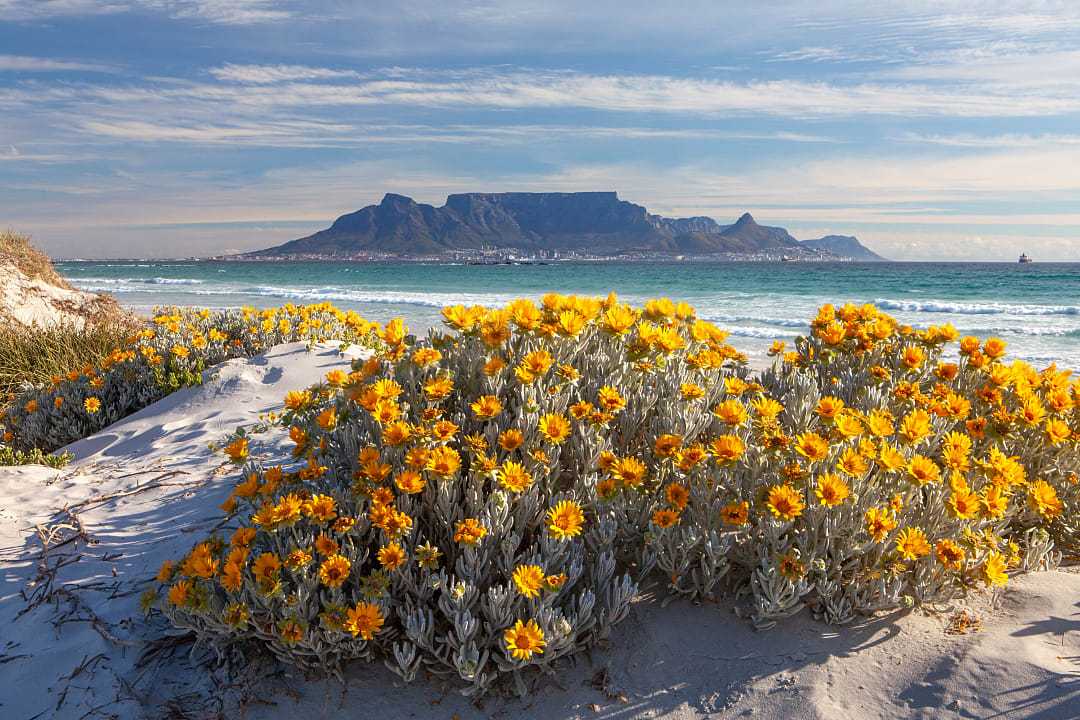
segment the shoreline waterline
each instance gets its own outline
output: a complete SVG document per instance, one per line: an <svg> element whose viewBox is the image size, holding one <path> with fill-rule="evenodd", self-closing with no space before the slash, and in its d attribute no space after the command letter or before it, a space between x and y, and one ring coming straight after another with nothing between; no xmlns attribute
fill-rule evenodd
<svg viewBox="0 0 1080 720"><path fill-rule="evenodd" d="M82 261L57 264L59 271L78 288L109 293L125 306L146 311L156 305L204 306L225 308L329 301L378 321L402 316L417 333L441 324L441 307L454 304L499 306L518 296L538 299L547 292L605 295L611 291L635 305L662 295L692 304L700 315L730 332L734 344L750 356L755 367L768 363L766 352L773 340L790 341L805 331L818 306L826 302L871 303L914 327L951 323L963 334L1000 337L1008 341L1012 355L1040 367L1051 364L1080 369L1080 264L916 263L609 262L562 262L548 265L480 266L407 263L343 263L289 262L239 263L204 261Z"/></svg>

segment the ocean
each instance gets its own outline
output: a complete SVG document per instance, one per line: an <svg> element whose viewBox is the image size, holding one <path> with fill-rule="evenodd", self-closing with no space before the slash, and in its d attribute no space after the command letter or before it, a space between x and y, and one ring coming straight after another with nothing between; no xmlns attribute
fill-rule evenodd
<svg viewBox="0 0 1080 720"><path fill-rule="evenodd" d="M519 296L538 298L548 291L605 296L610 290L634 304L659 295L686 301L697 307L698 314L730 331L731 342L761 363L772 339L790 340L805 331L818 306L827 302L873 303L901 321L919 327L950 322L964 334L995 335L1009 341L1011 354L1041 367L1050 364L1080 369L1080 264L1042 263L1031 264L955 263L559 262L543 265L483 265L322 262L99 261L57 263L58 270L79 288L112 293L122 304L144 312L157 305L193 305L220 308L329 301L380 322L401 315L416 333L441 323L440 309L447 304L501 305Z"/></svg>

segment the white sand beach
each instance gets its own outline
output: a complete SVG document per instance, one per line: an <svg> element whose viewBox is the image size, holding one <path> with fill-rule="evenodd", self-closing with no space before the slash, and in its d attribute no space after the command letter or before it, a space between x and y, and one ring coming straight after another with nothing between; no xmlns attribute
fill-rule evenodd
<svg viewBox="0 0 1080 720"><path fill-rule="evenodd" d="M384 718L652 718L756 717L775 718L1080 718L1080 573L1074 568L1016 577L998 594L979 593L961 605L880 617L840 629L816 622L805 611L770 631L757 632L726 605L667 605L642 597L606 646L563 668L556 678L539 679L527 699L487 698L479 707L435 679L421 678L406 686L382 666L352 666L345 687L335 680L306 680L290 669L259 662L232 674L204 652L169 640L174 631L160 617L143 619L138 598L163 560L180 556L224 518L218 507L231 490L232 478L220 455L210 450L238 425L255 425L260 414L277 408L287 390L309 385L350 359L331 344L309 351L294 343L247 360L237 359L208 371L204 385L179 392L70 447L77 461L61 471L35 466L0 468L0 671L5 689L0 695L0 716L6 719L115 717ZM253 453L287 454L278 433L253 434ZM955 614L964 608L977 626L956 634Z"/></svg>

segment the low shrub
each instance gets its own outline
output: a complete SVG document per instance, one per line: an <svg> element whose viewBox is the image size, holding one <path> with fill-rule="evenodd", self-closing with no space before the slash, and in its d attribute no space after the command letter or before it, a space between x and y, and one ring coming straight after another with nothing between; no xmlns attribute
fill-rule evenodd
<svg viewBox="0 0 1080 720"><path fill-rule="evenodd" d="M48 378L48 384L24 390L13 397L0 421L4 431L3 443L19 450L52 450L88 436L179 389L200 383L204 369L231 358L251 356L278 344L299 341L311 343L332 339L359 344L372 344L374 326L353 312L343 312L327 304L260 310L249 309L220 311L188 309L162 309L147 326L129 331L123 343L114 345L96 364L93 356L116 338L112 329L91 330L74 337L61 328L28 331L27 338L43 340L42 356L57 358L56 366L73 359L69 354L84 345L90 348L79 367ZM33 346L26 340L10 341L20 352L4 361L9 364L33 365ZM52 366L52 361L43 360L38 369ZM0 331L1 351L5 335Z"/></svg>
<svg viewBox="0 0 1080 720"><path fill-rule="evenodd" d="M63 468L73 460L72 453L47 454L36 448L30 451L15 450L7 446L0 445L0 466L43 465L57 469Z"/></svg>
<svg viewBox="0 0 1080 720"><path fill-rule="evenodd" d="M792 349L774 345L775 365L755 378L719 328L695 318L692 307L656 299L639 310L616 301L548 295L540 306L523 299L501 309L449 307L442 312L450 329L415 342L398 320L381 331L384 348L308 390L289 392L279 423L295 443L294 462L266 466L248 455L247 439L238 434L225 450L242 471L225 509L236 521L230 537L211 536L161 570L145 601L209 644L256 642L290 663L314 672L339 674L348 660L381 660L408 682L423 670L456 679L468 694L481 695L510 680L524 693L526 677L608 636L642 583L659 581L672 597L734 597L740 610L763 628L807 607L826 623L956 597L976 587L1004 585L1010 572L1054 564L1058 547L1077 549L1080 457L1077 451L1079 383L1054 367L1039 373L1020 361L1006 365L1002 341L962 338L957 363L943 360L943 347L959 339L951 326L912 330L870 306L824 307Z"/></svg>

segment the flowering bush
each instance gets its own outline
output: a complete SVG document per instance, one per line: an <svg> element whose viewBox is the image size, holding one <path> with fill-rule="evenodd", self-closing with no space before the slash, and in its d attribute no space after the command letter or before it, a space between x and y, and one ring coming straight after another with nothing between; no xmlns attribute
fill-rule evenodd
<svg viewBox="0 0 1080 720"><path fill-rule="evenodd" d="M384 348L310 389L288 393L280 422L295 443L294 462L267 466L250 457L242 435L225 449L243 473L224 509L237 520L229 538L210 537L174 564L166 562L146 600L209 643L257 640L286 661L317 672L337 673L349 659L380 659L408 682L422 669L460 679L467 693L483 695L505 676L524 692L523 677L604 638L625 614L640 583L658 578L674 597L732 595L757 625L766 626L807 606L827 622L843 623L862 613L951 598L979 585L1004 585L1011 570L1038 568L1056 561L1055 546L1077 549L1078 383L1053 367L1038 373L1023 363L1006 364L1001 340L961 339L958 363L943 360L943 347L959 338L949 325L915 332L870 306L824 307L792 351L776 344L774 366L755 378L719 328L695 318L692 307L656 299L639 310L607 300L549 295L540 306L522 299L502 309L448 307L443 314L451 331L412 342L399 320L381 330Z"/></svg>
<svg viewBox="0 0 1080 720"><path fill-rule="evenodd" d="M49 451L90 435L182 387L200 383L205 368L231 358L254 355L280 343L303 341L311 343L331 339L370 344L373 326L354 312L343 312L328 304L304 306L287 305L279 309L227 311L184 309L161 309L149 326L133 335L126 347L116 348L97 366L89 366L62 377L53 377L51 387L30 389L14 399L0 420L4 444L17 449Z"/></svg>

